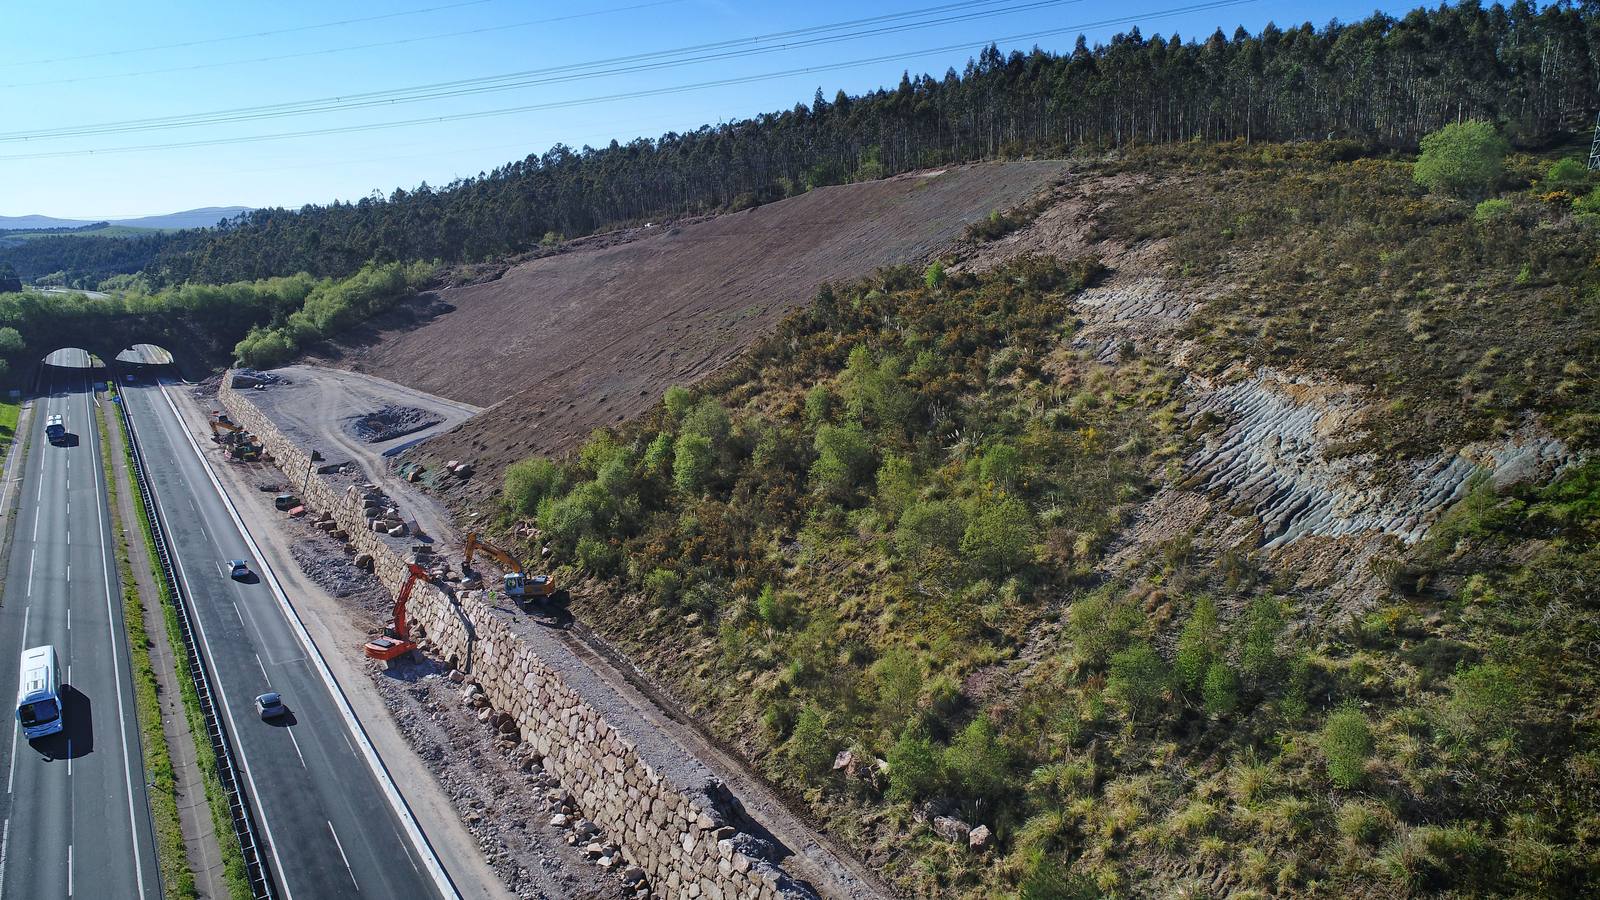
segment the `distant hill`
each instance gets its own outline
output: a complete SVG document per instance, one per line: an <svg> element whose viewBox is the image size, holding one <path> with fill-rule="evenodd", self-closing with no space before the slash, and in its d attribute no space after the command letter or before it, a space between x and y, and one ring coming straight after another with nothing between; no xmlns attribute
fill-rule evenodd
<svg viewBox="0 0 1600 900"><path fill-rule="evenodd" d="M42 215L0 216L0 231L11 230L30 230L60 228L75 228L108 220L111 225L151 229L176 229L212 227L225 218L230 218L251 208L240 206L223 207L207 207L187 210L166 214L123 219L64 219Z"/></svg>

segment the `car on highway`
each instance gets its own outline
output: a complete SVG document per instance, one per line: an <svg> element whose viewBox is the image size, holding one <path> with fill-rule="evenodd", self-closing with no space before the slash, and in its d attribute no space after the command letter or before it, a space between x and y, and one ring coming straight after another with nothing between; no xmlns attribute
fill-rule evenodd
<svg viewBox="0 0 1600 900"><path fill-rule="evenodd" d="M246 580L250 578L252 573L246 561L241 559L234 559L227 562L229 570L230 578L237 580Z"/></svg>
<svg viewBox="0 0 1600 900"><path fill-rule="evenodd" d="M287 712L287 707L283 704L281 696L275 692L267 692L256 696L254 703L259 717L263 720L268 720L284 716Z"/></svg>
<svg viewBox="0 0 1600 900"><path fill-rule="evenodd" d="M46 434L50 444L59 444L64 442L66 437L66 431L63 417L58 414L48 416L46 428Z"/></svg>

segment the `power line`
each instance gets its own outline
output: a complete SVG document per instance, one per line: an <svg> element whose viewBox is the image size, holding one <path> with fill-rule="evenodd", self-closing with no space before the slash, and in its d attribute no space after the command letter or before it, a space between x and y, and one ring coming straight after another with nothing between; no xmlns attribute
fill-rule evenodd
<svg viewBox="0 0 1600 900"><path fill-rule="evenodd" d="M159 74L199 71L260 63L275 62L370 49L400 46L424 42L525 28L543 24L549 24L682 3L686 0L654 0L648 2L581 13L550 17L415 37L253 58L107 74L88 75L58 79L0 84L0 89L7 89L79 83L104 80L117 80Z"/></svg>
<svg viewBox="0 0 1600 900"><path fill-rule="evenodd" d="M356 18L352 18L273 30L246 33L158 45L122 49L48 59L16 61L0 63L0 69L21 66L34 66L120 56L163 50L180 49L241 40L302 32L423 14L489 3L496 0L466 0L455 3Z"/></svg>
<svg viewBox="0 0 1600 900"><path fill-rule="evenodd" d="M979 4L953 3L924 9L674 49L635 54L587 62L394 89L200 113L0 134L0 142L19 142L61 137L95 136L190 127L394 105L584 79L674 68L694 64L824 45L1057 6L1078 4L1084 0L1032 0L996 9L972 10L972 6L992 6L1006 0L983 0ZM894 20L942 12L963 8L966 12L916 22L891 24ZM877 26L839 34L825 33L863 25ZM706 50L698 56L683 55Z"/></svg>
<svg viewBox="0 0 1600 900"><path fill-rule="evenodd" d="M82 150L0 155L0 162L142 152L264 142L285 139L392 129L417 125L447 123L596 104L679 94L714 88L766 81L813 73L839 70L1007 43L1057 36L1087 29L1132 24L1156 18L1249 5L1259 0L1214 0L1208 2L1032 32L901 53L883 55L836 63L652 89L480 111L423 117L386 122L235 137Z"/></svg>

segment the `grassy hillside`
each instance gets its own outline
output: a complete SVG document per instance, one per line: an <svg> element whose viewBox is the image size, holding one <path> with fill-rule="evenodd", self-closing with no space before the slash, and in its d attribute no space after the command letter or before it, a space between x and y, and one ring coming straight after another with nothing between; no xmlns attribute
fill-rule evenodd
<svg viewBox="0 0 1600 900"><path fill-rule="evenodd" d="M900 270L828 289L729 372L693 391L674 389L646 420L593 438L572 460L519 463L505 477L505 521L535 521L559 556L593 577L579 610L888 875L918 895L1057 897L1185 892L1189 896L1591 895L1600 882L1600 696L1592 652L1600 627L1590 576L1600 558L1600 465L1580 453L1595 445L1597 226L1587 208L1588 175L1514 156L1488 196L1452 200L1416 185L1410 159L1365 157L1345 145L1231 146L1146 151L1086 165L1093 224L1085 245L1123 248L1120 273L1092 258L1021 256L982 274ZM1328 438L1332 457L1399 464L1528 428L1556 433L1579 453L1556 477L1501 485L1480 476L1416 544L1375 533L1340 538L1347 552L1385 547L1360 578L1304 588L1290 559L1247 541L1222 547L1203 529L1157 539L1139 516L1159 498L1204 497L1189 481L1191 452L1226 423L1185 406L1197 383L1233 383L1266 366L1368 397L1363 427ZM1080 346L1086 284L1152 276L1197 304L1165 352L1096 354ZM1005 238L1055 214L1047 202L973 230L977 237ZM953 820L994 832L988 848L972 850Z"/></svg>

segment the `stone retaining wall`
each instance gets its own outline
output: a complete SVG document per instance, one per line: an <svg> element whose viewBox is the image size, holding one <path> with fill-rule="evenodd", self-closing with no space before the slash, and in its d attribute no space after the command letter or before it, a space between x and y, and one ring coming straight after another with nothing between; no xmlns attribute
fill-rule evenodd
<svg viewBox="0 0 1600 900"><path fill-rule="evenodd" d="M642 868L654 896L719 900L785 900L814 896L769 862L739 851L746 844L707 797L680 790L639 756L635 746L609 724L470 590L452 597L432 584L418 583L410 596L409 613L424 650L460 667L475 679L493 709L509 715L519 735L542 759L543 767L571 794L578 810L602 829L630 863ZM308 508L329 514L349 536L349 551L372 555L375 576L393 595L404 584L408 562L368 526L358 485L341 490L310 470L310 454L293 444L242 392L231 389L232 371L223 376L218 399L236 423L258 436L275 463L295 484Z"/></svg>

